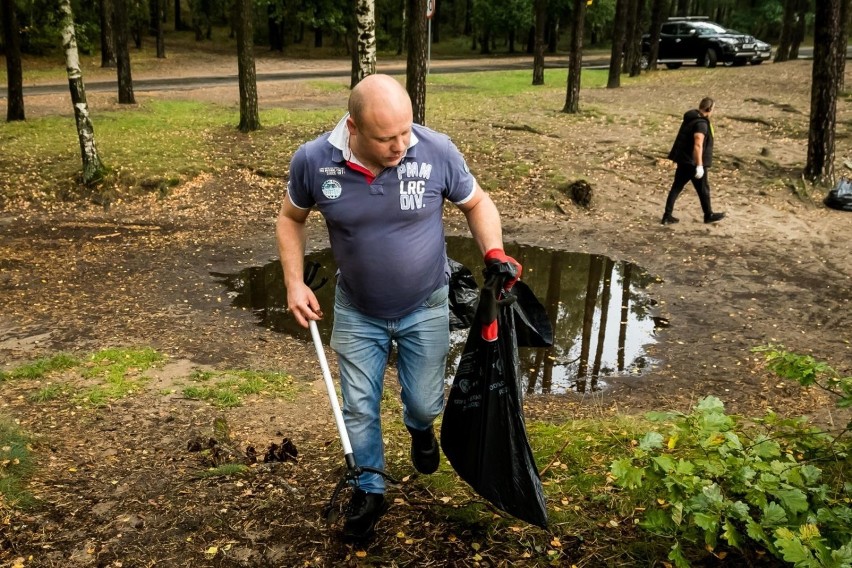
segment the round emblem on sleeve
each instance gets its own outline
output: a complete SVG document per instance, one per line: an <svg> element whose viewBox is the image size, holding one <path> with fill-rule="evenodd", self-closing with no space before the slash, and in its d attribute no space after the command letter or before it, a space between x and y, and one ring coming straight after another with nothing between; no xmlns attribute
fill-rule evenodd
<svg viewBox="0 0 852 568"><path fill-rule="evenodd" d="M342 192L341 184L336 180L330 179L323 182L321 189L324 196L329 199L335 199L339 198Z"/></svg>

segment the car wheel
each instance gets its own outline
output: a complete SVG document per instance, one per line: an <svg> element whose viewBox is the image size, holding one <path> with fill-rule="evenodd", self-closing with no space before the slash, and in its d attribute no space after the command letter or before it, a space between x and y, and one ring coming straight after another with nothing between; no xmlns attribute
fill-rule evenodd
<svg viewBox="0 0 852 568"><path fill-rule="evenodd" d="M708 48L705 53L704 57L701 61L701 65L706 68L715 68L718 60L716 51L712 48Z"/></svg>
<svg viewBox="0 0 852 568"><path fill-rule="evenodd" d="M673 62L675 63L667 63L665 64L668 69L677 69L681 67L683 63L677 62Z"/></svg>

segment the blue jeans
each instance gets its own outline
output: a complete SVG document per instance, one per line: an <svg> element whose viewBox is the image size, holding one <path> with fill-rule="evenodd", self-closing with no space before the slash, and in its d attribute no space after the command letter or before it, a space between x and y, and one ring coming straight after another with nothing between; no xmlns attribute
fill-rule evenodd
<svg viewBox="0 0 852 568"><path fill-rule="evenodd" d="M383 393L384 377L392 342L396 342L398 371L403 407L403 421L409 427L421 430L429 428L442 410L449 339L448 286L436 290L416 311L399 319L388 320L369 317L356 310L340 287L336 289L331 347L337 353L343 401L342 411L357 465L384 469L384 447L381 429L380 405ZM370 493L385 493L384 479L375 473L363 473L358 480L361 489Z"/></svg>

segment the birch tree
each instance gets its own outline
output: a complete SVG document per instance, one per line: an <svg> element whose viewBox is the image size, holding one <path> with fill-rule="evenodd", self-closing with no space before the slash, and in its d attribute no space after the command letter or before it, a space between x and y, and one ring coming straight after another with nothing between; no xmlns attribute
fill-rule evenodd
<svg viewBox="0 0 852 568"><path fill-rule="evenodd" d="M356 0L355 13L357 37L355 43L356 56L353 60L352 80L349 88L353 88L356 84L366 77L376 72L376 35L375 0Z"/></svg>
<svg viewBox="0 0 852 568"><path fill-rule="evenodd" d="M67 72L72 103L73 105L82 158L82 180L87 186L101 179L105 171L105 167L101 161L96 149L93 126L90 119L79 58L74 22L71 7L71 0L60 0L59 5L61 20L62 43L65 54Z"/></svg>

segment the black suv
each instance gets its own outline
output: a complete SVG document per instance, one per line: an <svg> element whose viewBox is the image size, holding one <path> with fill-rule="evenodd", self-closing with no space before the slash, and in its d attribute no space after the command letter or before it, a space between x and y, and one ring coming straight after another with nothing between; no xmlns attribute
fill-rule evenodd
<svg viewBox="0 0 852 568"><path fill-rule="evenodd" d="M771 57L771 46L749 35L725 28L704 18L688 17L686 18L669 18L661 27L658 62L664 64L670 69L677 69L684 63L694 63L706 67L714 67L719 63L731 65L759 64ZM647 69L649 65L650 33L642 36L642 68Z"/></svg>

